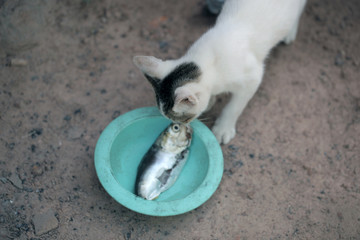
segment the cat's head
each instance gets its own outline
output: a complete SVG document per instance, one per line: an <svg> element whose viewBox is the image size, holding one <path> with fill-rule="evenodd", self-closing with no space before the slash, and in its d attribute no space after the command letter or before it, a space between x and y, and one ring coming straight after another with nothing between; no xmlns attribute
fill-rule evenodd
<svg viewBox="0 0 360 240"><path fill-rule="evenodd" d="M166 117L175 122L188 123L196 118L206 109L209 98L207 92L202 89L200 82L201 76L202 74L198 65L193 62L183 62L168 60L170 61L163 61L154 57L146 56L136 56L133 60L136 66L140 69L151 84L155 92L156 97L156 101L161 113Z"/></svg>

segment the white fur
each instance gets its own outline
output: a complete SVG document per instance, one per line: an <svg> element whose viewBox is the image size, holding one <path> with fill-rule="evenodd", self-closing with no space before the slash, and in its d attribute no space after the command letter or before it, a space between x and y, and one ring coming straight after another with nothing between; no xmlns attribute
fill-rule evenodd
<svg viewBox="0 0 360 240"><path fill-rule="evenodd" d="M207 109L211 97L224 92L232 93L232 97L216 121L212 129L219 142L226 144L235 136L235 128L237 120L241 113L260 85L263 76L264 62L272 47L282 40L288 44L295 40L300 16L307 0L226 0L222 11L218 17L216 25L195 42L184 56L177 60L163 61L150 57L135 57L134 62L143 72L162 78L178 65L185 62L195 62L200 68L202 73L198 82L184 85L182 91L196 98L196 104L192 108L184 109L189 106L174 106L174 110L196 112L196 117Z"/></svg>
<svg viewBox="0 0 360 240"><path fill-rule="evenodd" d="M175 104L173 108L174 112L186 112L192 114L194 114L196 118L202 114L206 109L207 108L207 104L209 101L210 96L210 92L207 88L206 86L202 86L202 84L198 83L188 83L183 86L176 89L175 92ZM185 98L189 98L189 102L185 103L180 100L184 99Z"/></svg>

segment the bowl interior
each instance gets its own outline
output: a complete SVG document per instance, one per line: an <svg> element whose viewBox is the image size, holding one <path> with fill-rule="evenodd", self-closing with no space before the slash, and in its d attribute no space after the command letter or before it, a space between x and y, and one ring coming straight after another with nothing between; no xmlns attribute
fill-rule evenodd
<svg viewBox="0 0 360 240"><path fill-rule="evenodd" d="M110 150L110 165L112 174L120 186L127 190L130 194L134 194L135 183L138 165L140 164L142 158L159 135L170 123L170 121L161 116L147 116L149 117L139 118L132 122L116 135ZM155 201L162 202L178 200L186 197L198 188L204 180L207 174L209 165L209 157L208 152L204 143L197 133L197 129L194 129L193 138L188 159L179 177L173 186L169 189L161 194Z"/></svg>
<svg viewBox="0 0 360 240"><path fill-rule="evenodd" d="M162 116L156 107L146 107L133 110L122 115L111 122L102 132L96 145L94 157L96 172L101 183L105 189L117 202L130 209L137 212L153 216L169 216L181 214L192 210L198 207L210 198L217 188L220 183L223 171L223 158L221 148L212 132L203 124L200 121L196 120L191 123L193 130L193 138L188 159L178 179L172 187L160 195L156 200L150 201L134 195L135 181L138 167L142 158L159 135L171 122Z"/></svg>

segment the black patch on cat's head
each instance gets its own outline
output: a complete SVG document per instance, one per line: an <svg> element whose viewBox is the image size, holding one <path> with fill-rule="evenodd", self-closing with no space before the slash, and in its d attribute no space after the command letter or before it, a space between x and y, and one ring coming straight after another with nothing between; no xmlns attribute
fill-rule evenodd
<svg viewBox="0 0 360 240"><path fill-rule="evenodd" d="M164 104L163 105L163 111L166 116L172 109L174 105L175 101L175 90L180 87L187 83L197 81L197 79L201 73L200 68L193 62L188 63L184 63L178 66L172 71L162 80L150 76L145 74L145 76L149 81L152 85L155 91L157 103L160 108L160 103Z"/></svg>

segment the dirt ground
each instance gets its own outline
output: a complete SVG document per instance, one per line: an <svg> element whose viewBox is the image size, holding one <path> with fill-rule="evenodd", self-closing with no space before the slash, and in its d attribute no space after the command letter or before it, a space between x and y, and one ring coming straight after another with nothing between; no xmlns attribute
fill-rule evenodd
<svg viewBox="0 0 360 240"><path fill-rule="evenodd" d="M96 142L102 130L116 117L133 109L155 105L155 98L150 85L132 63L132 56L140 54L168 58L180 57L190 45L215 22L215 17L204 11L205 1L77 0L73 1L17 0L0 0L0 239L220 239L360 239L360 47L360 2L356 0L309 0L302 18L297 39L291 46L280 45L274 49L268 59L263 83L238 121L236 138L222 148L224 156L224 174L219 188L205 204L186 214L170 217L150 217L133 212L120 205L105 192L96 175L93 156ZM206 123L210 128L228 97L220 97L215 107L207 116Z"/></svg>

